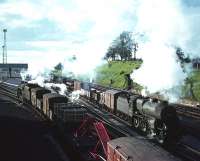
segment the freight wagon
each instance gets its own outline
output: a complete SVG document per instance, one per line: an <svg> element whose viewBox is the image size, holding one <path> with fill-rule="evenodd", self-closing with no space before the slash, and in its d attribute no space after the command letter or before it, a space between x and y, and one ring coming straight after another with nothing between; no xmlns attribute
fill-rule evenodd
<svg viewBox="0 0 200 161"><path fill-rule="evenodd" d="M57 103L66 103L68 102L68 98L62 95L55 93L46 93L48 94L44 94L43 97L43 111L46 116L50 119L52 120L54 118L52 118L54 111L53 112L54 108L54 104Z"/></svg>
<svg viewBox="0 0 200 161"><path fill-rule="evenodd" d="M34 84L28 83L24 85L21 85L20 89L19 87L17 94L18 92L18 95L22 94L23 100L27 102L31 102L31 89L39 87L39 85L38 84Z"/></svg>
<svg viewBox="0 0 200 161"><path fill-rule="evenodd" d="M42 99L43 95L43 94L50 93L51 93L51 91L47 89L40 87L35 88L31 89L31 101L33 106L37 107L37 100L38 100Z"/></svg>
<svg viewBox="0 0 200 161"><path fill-rule="evenodd" d="M107 144L107 161L181 161L159 147L155 145L153 145L146 140L141 138L131 137L122 137L109 141Z"/></svg>

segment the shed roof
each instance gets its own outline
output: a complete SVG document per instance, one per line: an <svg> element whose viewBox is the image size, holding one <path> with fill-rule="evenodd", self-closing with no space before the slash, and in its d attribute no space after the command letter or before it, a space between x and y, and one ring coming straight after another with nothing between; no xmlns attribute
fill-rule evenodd
<svg viewBox="0 0 200 161"><path fill-rule="evenodd" d="M111 145L115 150L117 146L117 150L120 151L121 155L125 155L124 157L132 158L129 160L140 161L180 161L180 160L172 155L171 154L160 147L154 144L149 142L143 138L129 137L122 137L109 141L108 144Z"/></svg>
<svg viewBox="0 0 200 161"><path fill-rule="evenodd" d="M23 68L28 69L28 64L20 64L22 63L18 64L10 63L8 64L0 64L0 68Z"/></svg>

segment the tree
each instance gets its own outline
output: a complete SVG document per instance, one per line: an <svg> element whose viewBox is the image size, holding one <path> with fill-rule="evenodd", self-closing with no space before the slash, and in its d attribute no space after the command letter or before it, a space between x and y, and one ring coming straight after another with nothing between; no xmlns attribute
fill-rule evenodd
<svg viewBox="0 0 200 161"><path fill-rule="evenodd" d="M125 32L123 32L120 34L117 46L121 60L127 60L131 59L132 55L133 45L133 41L131 37L131 33L129 32L123 31Z"/></svg>
<svg viewBox="0 0 200 161"><path fill-rule="evenodd" d="M115 58L118 54L120 56L121 60L130 60L132 57L133 43L132 36L131 32L125 31L124 31L112 42L111 46L108 49L108 50L106 54L106 58L112 58L112 60L115 60Z"/></svg>
<svg viewBox="0 0 200 161"><path fill-rule="evenodd" d="M110 59L115 60L116 57L115 50L111 45L108 49L107 54L106 52L106 57L107 59L112 58Z"/></svg>
<svg viewBox="0 0 200 161"><path fill-rule="evenodd" d="M138 49L138 43L136 42L134 42L133 45L134 56L134 60L136 60L136 53Z"/></svg>
<svg viewBox="0 0 200 161"><path fill-rule="evenodd" d="M64 66L60 63L58 63L54 68L54 70L58 71L62 71L63 67Z"/></svg>
<svg viewBox="0 0 200 161"><path fill-rule="evenodd" d="M185 73L185 64L190 63L191 63L191 61L190 57L185 55L184 51L179 47L175 47L176 51L177 59L178 62L180 62L181 67Z"/></svg>
<svg viewBox="0 0 200 161"><path fill-rule="evenodd" d="M191 61L190 57L185 55L184 51L179 47L176 47L176 53L178 60L182 63L190 63Z"/></svg>
<svg viewBox="0 0 200 161"><path fill-rule="evenodd" d="M50 74L52 78L53 81L58 81L62 76L63 65L60 63L58 63L51 72Z"/></svg>

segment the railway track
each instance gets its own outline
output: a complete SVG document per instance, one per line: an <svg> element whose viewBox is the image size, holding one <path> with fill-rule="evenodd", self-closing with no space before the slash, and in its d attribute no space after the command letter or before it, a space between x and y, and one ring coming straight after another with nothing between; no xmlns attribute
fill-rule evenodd
<svg viewBox="0 0 200 161"><path fill-rule="evenodd" d="M107 127L113 131L118 134L118 138L120 136L135 136L138 134L130 130L128 126L127 125L122 123L117 120L110 114L101 112L100 110L91 108L91 104L85 100L79 100L80 103L84 104L89 112L97 118L97 120L102 121ZM114 125L116 126L113 126Z"/></svg>
<svg viewBox="0 0 200 161"><path fill-rule="evenodd" d="M0 94L4 95L8 97L12 100L22 108L28 112L32 113L36 118L41 120L42 121L46 121L49 119L45 116L31 105L25 102L20 102L22 101L18 99L17 94L17 88L15 85L14 87L10 85L2 84L1 82L0 87Z"/></svg>
<svg viewBox="0 0 200 161"><path fill-rule="evenodd" d="M95 112L91 110L88 109L92 109L91 108L87 108L92 115L96 117L98 121L103 121L106 126L113 131L112 134L116 136L114 137L127 136L132 136L130 135L129 135L128 131L126 132L123 130L120 131L120 130L112 125L106 118L110 117L105 115L100 117L100 115L99 115ZM8 97L14 100L16 104L17 103L21 101L17 98L17 89L14 85L14 87L10 85L2 84L0 84L0 93L7 96ZM31 112L31 110L35 110L33 111L37 113L38 116L43 118L43 120L49 120L49 119L36 109L31 105L27 103L23 102L23 104L27 107L29 107L24 109L28 111L29 112ZM88 106L88 104L86 104L84 105Z"/></svg>
<svg viewBox="0 0 200 161"><path fill-rule="evenodd" d="M130 136L141 137L139 134L130 129L130 126L124 121L120 119L115 116L104 111L101 111L99 107L96 105L92 103L87 100L82 98L80 101L80 103L84 104L87 108L89 112L97 118L97 120L103 121L104 124L117 136L115 137L124 136ZM176 149L174 153L176 154L182 158L186 161L199 161L200 159L200 152L197 150L187 145L183 144L179 144ZM17 101L19 101L16 94L15 88L8 88L8 86L4 85L2 86L0 86L0 93L1 93L16 100ZM32 109L38 114L41 116L41 113L37 110L31 106L31 111ZM96 108L91 108L91 106L94 107ZM30 107L30 105L26 105ZM29 109L30 111L30 108L28 108Z"/></svg>
<svg viewBox="0 0 200 161"><path fill-rule="evenodd" d="M200 119L200 108L196 106L191 105L187 105L183 104L172 103L171 105L175 106L176 109L178 114L181 115L194 118L196 119ZM118 88L114 88L106 86L102 86L97 84L92 84L92 87L96 88L103 91L103 90L107 90L111 89L121 91L128 92L131 94L138 94L136 93L130 92L131 91L123 90Z"/></svg>
<svg viewBox="0 0 200 161"><path fill-rule="evenodd" d="M2 86L2 83L0 86L0 94L4 95L10 98L11 98L17 105L19 101L17 97L17 94L9 89Z"/></svg>
<svg viewBox="0 0 200 161"><path fill-rule="evenodd" d="M191 147L187 145L182 144L179 146L177 146L177 148L175 152L177 154L187 161L199 161L200 159L200 151L197 150L192 148L193 147Z"/></svg>
<svg viewBox="0 0 200 161"><path fill-rule="evenodd" d="M111 114L105 114L105 112L102 112L98 106L98 105L95 104L90 102L86 99L82 97L81 98L81 103L85 104L87 106L89 111L98 117L102 120L113 129L114 129L120 133L122 135L126 136L143 137L138 134L139 133L132 131L134 130L130 130L130 125L124 121ZM168 151L176 155L177 155L183 159L185 161L199 161L200 159L200 151L191 147L190 146L185 144L179 143L175 149L176 150L171 151L171 149ZM118 126L116 123L114 127L113 125L113 121L109 121L112 120L116 120L117 123L118 121ZM150 139L148 140L151 141L151 142L157 144L154 140ZM94 107L96 108L93 108ZM111 118L108 118L109 117Z"/></svg>
<svg viewBox="0 0 200 161"><path fill-rule="evenodd" d="M186 117L191 117L196 119L200 119L200 108L191 106L187 106L179 104L171 104L176 107L177 113L179 113L181 115L188 116Z"/></svg>

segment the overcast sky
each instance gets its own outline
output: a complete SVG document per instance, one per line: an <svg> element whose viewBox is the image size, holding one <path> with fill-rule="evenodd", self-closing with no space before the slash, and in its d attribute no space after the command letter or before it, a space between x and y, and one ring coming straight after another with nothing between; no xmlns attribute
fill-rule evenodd
<svg viewBox="0 0 200 161"><path fill-rule="evenodd" d="M55 62L63 59L64 55L73 54L83 54L87 49L89 44L94 45L90 47L104 52L106 47L109 45L110 41L122 31L125 30L132 30L134 23L134 19L133 14L129 7L130 2L126 4L119 0L113 0L109 1L105 0L45 0L0 0L0 23L1 29L6 28L8 29L7 35L8 57L8 62L24 62L37 61L45 60L50 54ZM2 36L1 45L3 42L3 32ZM56 57L51 55L57 55Z"/></svg>
<svg viewBox="0 0 200 161"><path fill-rule="evenodd" d="M124 30L134 31L134 27L137 22L137 17L136 19L134 7L138 2L135 0L0 0L0 21L1 31L4 27L8 29L7 36L8 40L7 44L8 48L8 62L23 63L31 63L40 64L43 62L53 64L63 60L67 55L82 54L82 55L93 52L94 57L101 57L105 52L110 42ZM185 7L199 10L200 0L183 0L182 2ZM1 35L0 43L3 44L3 32Z"/></svg>

